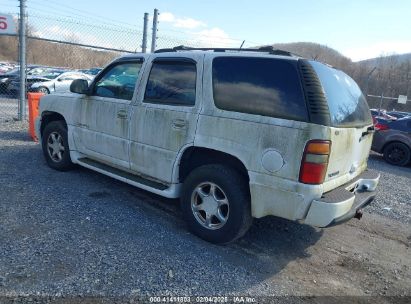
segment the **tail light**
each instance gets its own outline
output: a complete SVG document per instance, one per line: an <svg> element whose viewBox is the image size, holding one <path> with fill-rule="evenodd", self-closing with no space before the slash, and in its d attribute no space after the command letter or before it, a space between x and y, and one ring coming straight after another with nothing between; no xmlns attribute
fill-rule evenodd
<svg viewBox="0 0 411 304"><path fill-rule="evenodd" d="M389 128L390 127L386 124L377 123L375 126L375 130L388 130Z"/></svg>
<svg viewBox="0 0 411 304"><path fill-rule="evenodd" d="M331 145L331 141L321 140L310 140L306 145L302 159L300 170L299 181L306 184L319 184L323 183L326 174L330 152Z"/></svg>

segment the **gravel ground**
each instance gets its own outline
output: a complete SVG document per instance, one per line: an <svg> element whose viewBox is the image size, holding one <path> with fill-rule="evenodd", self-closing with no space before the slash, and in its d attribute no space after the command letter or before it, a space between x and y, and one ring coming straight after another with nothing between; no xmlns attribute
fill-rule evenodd
<svg viewBox="0 0 411 304"><path fill-rule="evenodd" d="M14 122L0 124L0 302L17 298L23 304L30 297L41 299L59 299L61 303L89 299L132 299L139 296L181 295L304 296L332 296L356 296L348 302L357 302L363 296L374 296L371 302L394 303L410 301L411 271L410 237L411 191L411 167L400 168L387 165L377 153L370 156L369 167L382 173L377 200L366 209L362 221L353 220L345 224L327 229L318 229L272 217L256 220L248 234L236 243L226 246L217 246L204 242L187 232L179 210L178 201L165 199L80 167L65 173L55 171L47 167L39 145L31 141L27 134L27 124ZM271 298L271 300L300 302L301 298ZM390 298L385 296L407 296L404 298Z"/></svg>
<svg viewBox="0 0 411 304"><path fill-rule="evenodd" d="M0 93L0 123L2 123L12 121L18 116L18 99L12 98L9 96Z"/></svg>
<svg viewBox="0 0 411 304"><path fill-rule="evenodd" d="M374 152L371 152L368 164L369 169L379 171L381 175L381 181L378 190L378 195L376 199L369 207L370 211L398 220L404 223L411 224L411 166L401 167L396 167L389 164L384 161L381 155Z"/></svg>

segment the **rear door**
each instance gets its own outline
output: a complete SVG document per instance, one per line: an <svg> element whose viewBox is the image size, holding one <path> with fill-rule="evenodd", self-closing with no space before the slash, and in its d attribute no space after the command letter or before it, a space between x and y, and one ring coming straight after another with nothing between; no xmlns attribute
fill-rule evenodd
<svg viewBox="0 0 411 304"><path fill-rule="evenodd" d="M193 145L196 128L202 90L203 55L197 54L192 54L188 57L172 57L158 56L148 63L145 73L137 104L133 108L130 124L130 166L132 170L144 175L166 183L171 183L174 164L179 152L184 146Z"/></svg>
<svg viewBox="0 0 411 304"><path fill-rule="evenodd" d="M358 175L365 170L372 141L373 133L373 126L372 119L368 105L365 98L360 89L353 79L341 71L317 62L312 61L310 62L317 74L323 87L330 113L331 122L331 126L328 131L332 143L327 174L324 180L334 187L344 183Z"/></svg>

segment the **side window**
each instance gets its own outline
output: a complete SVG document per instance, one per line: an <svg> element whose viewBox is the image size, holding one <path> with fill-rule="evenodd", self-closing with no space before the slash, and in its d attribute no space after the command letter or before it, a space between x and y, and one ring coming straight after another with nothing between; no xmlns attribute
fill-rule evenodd
<svg viewBox="0 0 411 304"><path fill-rule="evenodd" d="M185 106L194 106L196 93L196 67L195 62L184 60L172 59L163 60L155 61L154 60L145 91L144 102L161 104Z"/></svg>
<svg viewBox="0 0 411 304"><path fill-rule="evenodd" d="M213 61L213 94L216 107L224 110L238 112L303 121L307 121L308 117L306 106L300 79L296 65L289 61L280 59L245 57L216 57Z"/></svg>
<svg viewBox="0 0 411 304"><path fill-rule="evenodd" d="M93 96L97 96L114 98L127 100L131 100L133 96L134 90L139 73L142 66L142 62L125 62L116 64L105 70L101 76L95 84L93 90Z"/></svg>

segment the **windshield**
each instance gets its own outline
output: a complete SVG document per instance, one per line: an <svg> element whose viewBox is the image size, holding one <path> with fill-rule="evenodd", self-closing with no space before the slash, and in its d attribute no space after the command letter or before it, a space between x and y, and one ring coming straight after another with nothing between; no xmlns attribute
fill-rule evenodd
<svg viewBox="0 0 411 304"><path fill-rule="evenodd" d="M341 71L315 61L309 61L318 75L325 92L330 112L332 126L337 127L361 127L367 125L372 124L372 119L368 105L366 100L360 89L353 79Z"/></svg>

